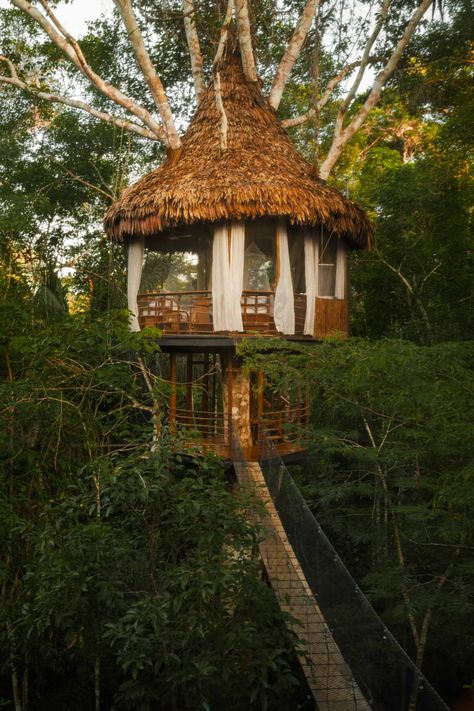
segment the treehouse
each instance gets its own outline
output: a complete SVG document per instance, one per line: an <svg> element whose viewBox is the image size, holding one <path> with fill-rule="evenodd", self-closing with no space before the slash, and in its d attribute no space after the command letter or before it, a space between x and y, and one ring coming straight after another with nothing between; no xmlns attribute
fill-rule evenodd
<svg viewBox="0 0 474 711"><path fill-rule="evenodd" d="M106 215L105 226L109 238L126 244L128 255L128 301L133 331L150 325L161 329L162 374L171 384L167 418L170 428L189 433L189 439L226 457L230 454L232 426L250 458L257 456L261 432L265 430L283 456L298 451L298 433L309 413L304 392L291 397L268 386L261 373L244 374L236 350L238 343L245 338L271 337L312 342L332 334L348 334L348 260L351 250L372 247L372 229L364 212L347 198L312 175L311 165L298 154L294 145L263 96L258 83L246 80L238 50L229 45L219 66L219 92L211 83L177 151L172 152L162 165L125 190Z"/></svg>

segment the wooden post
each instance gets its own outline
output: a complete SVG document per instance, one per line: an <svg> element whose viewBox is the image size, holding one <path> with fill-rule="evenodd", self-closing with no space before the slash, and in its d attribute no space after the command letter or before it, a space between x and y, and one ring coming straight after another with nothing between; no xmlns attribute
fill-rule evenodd
<svg viewBox="0 0 474 711"><path fill-rule="evenodd" d="M170 374L171 390L169 410L170 431L175 433L176 429L176 411L177 397L176 382L177 376L176 357L176 353L170 353Z"/></svg>
<svg viewBox="0 0 474 711"><path fill-rule="evenodd" d="M205 353L203 357L203 381L202 402L202 406L201 415L203 419L204 425L204 434L206 437L209 433L209 386L210 382L209 373L209 354Z"/></svg>
<svg viewBox="0 0 474 711"><path fill-rule="evenodd" d="M193 422L193 382L193 354L188 352L187 357L186 380L186 407L187 411L186 418L186 424L191 425Z"/></svg>
<svg viewBox="0 0 474 711"><path fill-rule="evenodd" d="M227 411L224 415L225 420L227 420L227 443L230 447L232 444L232 418L233 396L233 360L232 355L230 352L226 358L226 379Z"/></svg>
<svg viewBox="0 0 474 711"><path fill-rule="evenodd" d="M257 377L257 443L260 448L263 437L263 401L264 379L263 371L259 369Z"/></svg>

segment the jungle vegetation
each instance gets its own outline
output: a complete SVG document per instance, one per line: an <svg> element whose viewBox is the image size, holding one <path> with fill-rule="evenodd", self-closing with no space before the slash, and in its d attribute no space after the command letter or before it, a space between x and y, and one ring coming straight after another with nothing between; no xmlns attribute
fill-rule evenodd
<svg viewBox="0 0 474 711"><path fill-rule="evenodd" d="M295 658L295 639L262 576L254 549L260 533L245 514L256 503L231 490L218 460L172 456L166 434L158 447L153 438L153 402L166 394L166 384L146 378L156 353L156 332L128 333L123 250L104 239L101 217L121 188L152 168L179 143L179 130L191 116L203 82L216 80L212 63L231 3L115 0L115 10L91 22L79 45L54 22L56 3L12 1L1 5L0 162L0 707L16 711L128 709L304 709L306 692ZM252 74L251 36L264 85L298 146L323 176L370 212L376 231L376 250L352 256L351 311L353 337L296 353L277 348L271 358L249 348L247 364L259 363L275 383L310 388L314 396L307 462L293 471L303 493L361 589L437 689L449 702L474 683L474 643L470 631L474 602L473 332L472 181L472 9L467 0L438 2L387 1L285 2L239 0L243 50ZM140 69L126 34L135 18L148 51ZM375 70L360 81L361 58ZM292 67L285 50L289 43L299 53ZM46 38L46 22L52 26L61 42ZM400 44L415 14L413 32ZM130 103L117 102L119 88Z"/></svg>

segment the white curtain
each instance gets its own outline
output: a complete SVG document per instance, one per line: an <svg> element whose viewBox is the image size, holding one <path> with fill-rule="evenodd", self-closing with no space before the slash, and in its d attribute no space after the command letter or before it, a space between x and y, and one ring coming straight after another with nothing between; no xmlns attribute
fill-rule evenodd
<svg viewBox="0 0 474 711"><path fill-rule="evenodd" d="M346 278L347 260L347 248L345 243L340 239L338 239L337 250L336 268L335 289L335 299L344 299L345 297Z"/></svg>
<svg viewBox="0 0 474 711"><path fill-rule="evenodd" d="M319 269L319 242L315 233L307 232L304 236L305 279L306 289L306 312L304 328L304 334L313 336L314 331L316 299L318 295Z"/></svg>
<svg viewBox="0 0 474 711"><path fill-rule="evenodd" d="M138 238L129 241L128 246L127 283L128 310L131 312L129 323L130 330L134 332L140 331L140 327L138 319L138 308L137 297L140 285L143 265L144 247L144 238Z"/></svg>
<svg viewBox="0 0 474 711"><path fill-rule="evenodd" d="M212 268L212 288L213 310L213 323L215 331L220 331L227 330L227 305L226 288L230 282L230 271L228 241L228 229L227 224L215 226L213 241Z"/></svg>
<svg viewBox="0 0 474 711"><path fill-rule="evenodd" d="M287 231L285 222L279 219L277 229L277 253L279 256L279 275L278 282L275 294L274 309L274 319L276 328L278 331L287 335L293 335L295 332L295 322L294 297L289 254Z"/></svg>
<svg viewBox="0 0 474 711"><path fill-rule="evenodd" d="M228 224L217 226L214 231L213 248L212 273L213 321L215 331L243 331L241 307L241 299L243 284L243 272L245 244L245 228L244 223L236 222L231 225L230 255L229 253Z"/></svg>
<svg viewBox="0 0 474 711"><path fill-rule="evenodd" d="M243 331L241 300L243 287L245 246L245 222L233 222L231 226L230 274L230 304L229 313L228 330L233 331Z"/></svg>

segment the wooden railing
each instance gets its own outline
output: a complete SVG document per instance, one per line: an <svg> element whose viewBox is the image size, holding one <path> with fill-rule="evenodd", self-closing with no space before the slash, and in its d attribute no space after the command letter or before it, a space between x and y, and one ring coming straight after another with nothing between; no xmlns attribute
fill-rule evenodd
<svg viewBox="0 0 474 711"><path fill-rule="evenodd" d="M156 292L150 292L138 295L139 319L141 327L152 326L159 328L166 334L214 334L212 307L212 291L193 291L168 293ZM242 316L244 332L272 336L278 335L273 316L274 298L274 292L250 291L243 291L241 299ZM303 335L306 306L306 295L295 295L295 335Z"/></svg>
<svg viewBox="0 0 474 711"><path fill-rule="evenodd" d="M231 423L232 417L230 413L197 411L183 407L174 407L168 411L167 419L170 429L178 435L178 441L188 449L205 452L212 451L224 458L231 458ZM250 418L253 443L248 451L257 454L263 436L267 437L282 455L301 450L305 441L306 429L309 419L309 400L290 404L282 397L273 403L274 410L265 410L259 415Z"/></svg>

